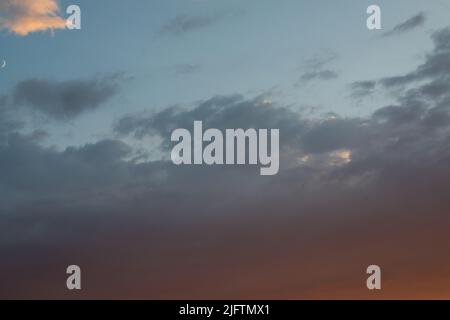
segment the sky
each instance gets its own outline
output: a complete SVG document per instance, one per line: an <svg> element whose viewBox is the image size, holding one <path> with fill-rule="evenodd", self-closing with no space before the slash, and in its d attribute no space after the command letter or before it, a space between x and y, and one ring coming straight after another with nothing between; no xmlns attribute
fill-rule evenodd
<svg viewBox="0 0 450 320"><path fill-rule="evenodd" d="M159 299L194 298L256 299L355 298L450 298L449 214L450 130L450 3L446 0L415 0L375 1L381 7L382 30L368 30L366 9L374 1L166 0L143 1L0 0L0 65L0 123L0 298L138 298ZM175 166L170 160L170 132L175 128L190 128L195 120L202 120L208 128L280 128L280 174L263 178L253 166ZM84 290L76 294L65 290L65 266L78 263L83 271ZM365 288L366 268L373 263L383 267L383 290L375 293ZM81 8L81 30L65 29L66 8L74 3Z"/></svg>

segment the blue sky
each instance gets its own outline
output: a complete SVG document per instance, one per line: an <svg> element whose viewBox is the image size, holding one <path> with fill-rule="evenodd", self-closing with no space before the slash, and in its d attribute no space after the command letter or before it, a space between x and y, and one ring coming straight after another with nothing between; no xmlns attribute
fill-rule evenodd
<svg viewBox="0 0 450 320"><path fill-rule="evenodd" d="M45 143L63 147L74 144L78 145L111 135L111 124L125 114L145 110L159 110L172 105L192 106L195 102L215 96L238 93L251 96L267 92L275 93L277 100L295 109L314 110L314 116L334 112L342 115L363 116L370 114L379 103L383 103L383 97L362 102L349 98L348 85L354 81L375 79L409 70L422 56L425 48L432 46L428 33L446 24L450 9L440 0L426 2L420 1L377 1L382 9L382 25L384 30L390 29L418 12L427 12L426 28L401 37L380 38L381 31L370 32L365 26L366 10L371 1L262 1L204 1L200 0L180 1L132 1L124 5L123 1L95 1L61 1L60 8L63 14L68 5L75 3L82 8L82 30L32 33L25 37L16 36L4 30L0 36L1 56L7 61L8 67L0 72L0 92L6 93L19 81L31 78L51 79L58 81L89 78L105 74L122 73L124 78L119 94L104 107L66 123L58 123L38 116L30 119L29 128L40 128L53 133ZM306 72L309 59L325 59L335 56L324 68L338 72L338 77L330 81L314 81L298 84L301 74ZM161 33L162 28L181 15L190 18L212 19L208 24L179 34Z"/></svg>

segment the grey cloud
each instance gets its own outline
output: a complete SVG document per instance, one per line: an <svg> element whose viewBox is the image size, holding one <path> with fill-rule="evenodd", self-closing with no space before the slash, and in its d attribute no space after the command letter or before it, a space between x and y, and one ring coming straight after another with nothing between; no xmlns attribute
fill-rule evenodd
<svg viewBox="0 0 450 320"><path fill-rule="evenodd" d="M0 145L5 142L6 137L12 132L13 132L21 128L22 128L23 124L22 122L18 120L11 116L7 101L7 96L0 96Z"/></svg>
<svg viewBox="0 0 450 320"><path fill-rule="evenodd" d="M421 106L417 105L409 106L400 106L388 106L377 110L374 114L375 119L383 121L387 121L391 124L396 125L406 124L415 122L421 119L426 109Z"/></svg>
<svg viewBox="0 0 450 320"><path fill-rule="evenodd" d="M397 76L384 78L380 80L380 82L383 86L387 88L399 86L404 85L415 80L415 79L414 75L410 74L403 76Z"/></svg>
<svg viewBox="0 0 450 320"><path fill-rule="evenodd" d="M415 70L404 75L384 78L380 80L380 83L387 88L403 86L422 80L435 79L441 77L444 79L448 78L450 71L450 47L448 43L450 42L450 28L448 27L437 31L432 34L432 38L434 45L434 49L431 53L427 55L426 60L423 64L418 66Z"/></svg>
<svg viewBox="0 0 450 320"><path fill-rule="evenodd" d="M450 102L450 83L449 79L446 80L440 79L408 90L402 93L397 99L398 104L384 107L377 110L373 115L374 119L389 123L394 126L410 126L414 124L415 128L419 131L423 129L434 130L447 126L449 122Z"/></svg>
<svg viewBox="0 0 450 320"><path fill-rule="evenodd" d="M318 80L330 80L338 78L338 74L334 71L330 70L324 70L320 71L310 72L305 73L301 76L301 80L303 81Z"/></svg>
<svg viewBox="0 0 450 320"><path fill-rule="evenodd" d="M262 96L247 100L241 95L229 95L227 96L217 96L200 103L195 107L190 109L177 107L168 108L155 114L146 115L140 114L127 116L119 120L115 125L114 130L118 133L122 135L132 134L136 137L141 138L146 135L158 135L164 138L167 146L168 140L172 131L177 128L191 128L194 120L202 120L205 127L209 127L222 129L231 128L282 128L286 136L290 139L295 139L301 130L302 122L297 114L285 107L278 107L269 102Z"/></svg>
<svg viewBox="0 0 450 320"><path fill-rule="evenodd" d="M260 98L246 99L238 95L213 97L190 110L171 108L147 117L130 117L118 123L116 130L122 134L157 135L168 138L172 129L179 127L191 128L193 120L203 120L206 126L221 128L251 127L260 128L280 128L282 166L279 176L272 177L271 181L278 192L287 192L290 188L321 187L336 180L344 185L357 177L362 186L373 181L367 179L366 175L386 178L384 174L396 175L395 168L406 170L404 165L419 154L419 159L410 166L411 171L430 167L436 160L433 156L440 153L440 159L450 156L448 151L447 132L429 131L429 127L448 128L449 122L437 122L443 109L436 109L435 103L427 101L423 107L406 105L400 99L398 105L381 108L369 119L331 117L320 121L302 119L300 115L274 103L266 104ZM246 168L187 167L175 167L170 162L158 161L139 163L130 160L131 148L119 140L107 140L79 147L70 147L62 151L41 147L34 138L15 133L9 135L7 144L0 147L0 182L3 194L15 194L2 204L10 209L7 203L13 201L30 204L45 199L42 203L65 201L78 205L94 204L122 208L138 203L154 212L176 210L164 200L164 193L184 202L185 207L195 210L203 198L228 197L238 196L232 192L234 183L249 183L249 192L255 188L272 188ZM341 167L329 167L327 162L322 162L327 153L342 149L351 151L351 162ZM311 160L304 165L296 164L296 159L304 155L312 155ZM444 170L446 163L442 160L434 171ZM207 188L215 181L220 181L212 191ZM204 195L190 199L192 192ZM317 176L322 176L319 185L315 185ZM284 181L279 187L277 181ZM302 176L301 180L293 179Z"/></svg>
<svg viewBox="0 0 450 320"><path fill-rule="evenodd" d="M437 31L432 34L432 39L435 45L435 49L436 53L445 52L443 53L448 53L449 50L450 52L450 44L449 40L450 36L450 27L448 27Z"/></svg>
<svg viewBox="0 0 450 320"><path fill-rule="evenodd" d="M131 148L119 141L105 141L60 151L42 147L29 137L18 134L10 135L8 144L0 148L0 220L0 252L3 256L0 273L11 275L1 284L0 297L65 297L68 293L61 288L57 270L64 270L68 261L76 261L84 266L95 280L83 292L83 297L167 297L193 298L199 295L226 297L232 289L247 292L255 287L242 280L260 269L262 260L284 258L298 274L306 256L312 265L320 271L331 246L335 252L346 253L351 242L353 253L343 259L355 263L354 254L364 255L358 263L364 264L377 249L377 261L393 263L401 271L406 264L390 258L409 251L408 262L447 265L448 241L435 241L436 237L448 239L447 218L443 213L450 209L447 191L450 168L450 131L424 133L422 127L427 111L419 112L420 116L402 118L404 105L382 111L368 119L334 117L319 122L302 120L295 112L286 110L274 103L267 106L258 99L245 99L238 95L215 97L190 110L170 109L140 120L136 117L121 130L132 133L141 128L143 134L167 134L173 126L190 126L193 119L200 119L213 126L279 126L284 144L280 174L266 180L245 167L176 166L166 161L139 163L127 160ZM305 294L326 276L349 279L334 267L332 274L307 271L308 276L299 280L292 292ZM326 153L338 149L351 149L351 161L341 166L329 165ZM240 261L231 274L223 268L224 250ZM277 277L272 285L258 286L258 294L270 295L280 282L289 283L289 279ZM41 274L38 278L27 273L17 275L13 272L21 265L31 266ZM208 285L193 294L191 288L200 279ZM216 281L218 275L236 283L229 287ZM430 230L430 236L415 238L418 229ZM298 164L297 159L307 153L312 159L304 164ZM380 231L389 248L379 246ZM122 281L109 281L116 273L119 269ZM345 271L349 262L334 261ZM141 283L150 272L152 276L150 283ZM258 284L266 272L261 272L254 280ZM292 251L301 253L301 259L293 258ZM371 248L370 256L366 256L368 243ZM423 246L423 239L434 239ZM428 250L433 242L433 256ZM287 160L295 165L286 167ZM49 259L34 259L47 255ZM396 122L386 120L402 119Z"/></svg>
<svg viewBox="0 0 450 320"><path fill-rule="evenodd" d="M384 33L383 34L384 37L390 36L397 35L410 31L418 27L423 26L426 20L426 15L422 12L410 18L404 22L396 26L391 30L388 31Z"/></svg>
<svg viewBox="0 0 450 320"><path fill-rule="evenodd" d="M351 149L362 145L368 141L369 137L370 128L365 126L365 122L361 119L348 119L339 118L322 121L319 123L312 125L308 131L302 137L302 146L304 151L308 153L320 153L332 151L339 149Z"/></svg>
<svg viewBox="0 0 450 320"><path fill-rule="evenodd" d="M198 72L202 69L201 65L195 64L179 64L174 67L175 73L175 74L180 75L188 75L193 74Z"/></svg>
<svg viewBox="0 0 450 320"><path fill-rule="evenodd" d="M17 106L25 106L39 111L52 118L60 120L66 120L74 118L87 111L96 109L106 102L119 91L118 75L114 75L90 80L72 80L59 82L39 79L32 79L22 81L16 85L14 91L9 100L12 105Z"/></svg>
<svg viewBox="0 0 450 320"><path fill-rule="evenodd" d="M189 110L172 108L136 122L138 117L122 129L129 134L141 128L144 134L167 134L173 126L190 126L193 118L215 126L279 126L285 146L281 155L284 160L279 175L266 179L246 168L227 167L175 166L165 160L139 163L127 160L131 150L124 142L108 140L60 151L42 147L31 137L11 133L7 145L0 147L0 190L1 196L0 252L4 258L0 270L7 275L26 261L42 274L37 280L31 275L12 276L4 281L0 297L23 296L23 287L29 295L66 297L67 292L58 289L61 279L52 275L69 260L77 260L97 276L83 294L90 297L124 297L130 295L160 298L163 291L170 297L193 297L192 291L179 291L192 283L187 278L216 284L215 290L205 289L201 293L229 294L228 286L214 282L219 274L237 282L244 291L253 286L240 283L261 266L258 259L282 257L295 267L295 275L307 255L312 265L323 265L320 256L329 254L329 248L345 254L349 245L366 241L360 246L353 246L351 256L367 253L367 242L379 251L377 259L389 262L392 252L404 254L405 248L412 247L408 262L424 259L430 264L429 246L418 247L427 237L414 238L418 229L428 224L433 235L433 252L448 252L448 241L436 242L436 235L448 240L446 225L447 217L441 213L450 209L446 188L450 170L450 130L423 133L424 121L436 102L431 100L424 101L425 108L412 113L401 99L396 108L383 108L367 119L330 117L320 121L307 120L273 102L268 104L259 98L247 99L239 95L214 97ZM326 152L345 148L352 152L350 162L340 166L328 165ZM223 250L233 252L240 262L231 274L223 273ZM312 283L303 276L293 291L306 293L304 286L312 285L326 275L311 273ZM285 166L287 159L293 163L305 153L313 158L304 164ZM380 230L390 249L378 247ZM122 282L109 281L115 272L110 270L120 270ZM292 257L293 243L303 257L298 261ZM142 276L152 274L151 286L142 282ZM178 274L184 275L169 284L166 279ZM257 287L270 295L272 286ZM289 279L277 278L274 287ZM333 268L332 277L343 276ZM43 262L34 256L50 256ZM431 262L443 262L433 255ZM347 263L339 262L339 267L348 268ZM53 290L40 290L44 284ZM310 246L314 242L314 255ZM365 218L361 225L361 213ZM205 269L197 272L200 265Z"/></svg>
<svg viewBox="0 0 450 320"><path fill-rule="evenodd" d="M17 133L13 133L8 136L7 144L0 148L0 165L1 171L0 184L9 186L17 190L27 191L29 196L48 195L52 193L58 194L84 188L91 190L100 184L104 184L116 180L120 175L125 163L121 161L131 151L123 142L107 140L77 148L70 147L61 152L41 147L37 142L35 135L27 136Z"/></svg>
<svg viewBox="0 0 450 320"><path fill-rule="evenodd" d="M400 76L381 79L380 82L385 88L400 87L396 92L396 104L377 109L369 119L350 119L334 118L312 126L311 130L302 136L302 147L308 152L326 152L340 148L353 150L353 160L347 167L357 167L361 170L372 171L367 165L375 166L384 172L383 166L393 166L392 162L388 165L385 161L393 161L390 157L396 155L396 164L400 165L400 160L406 162L422 148L427 155L435 148L435 152L445 145L446 131L450 123L450 78L448 74L450 63L450 49L448 45L450 38L450 28L444 28L433 33L431 37L435 45L434 50L426 56L426 61L411 72ZM377 81L362 81L351 84L351 88L354 96L361 97L371 94L377 85Z"/></svg>
<svg viewBox="0 0 450 320"><path fill-rule="evenodd" d="M168 22L162 26L159 32L160 35L172 35L179 36L198 30L208 27L216 23L222 19L223 15L220 14L208 16L192 16L184 14L185 15L179 15L172 20Z"/></svg>
<svg viewBox="0 0 450 320"><path fill-rule="evenodd" d="M376 81L359 81L351 83L350 87L352 92L351 95L354 98L363 98L368 96L372 94L373 93L376 86Z"/></svg>
<svg viewBox="0 0 450 320"><path fill-rule="evenodd" d="M305 70L301 76L299 81L294 86L299 86L310 81L316 80L320 80L325 81L335 79L339 77L338 72L325 68L330 64L337 60L338 57L337 54L331 51L326 51L315 55L311 58L306 60L305 61L303 69Z"/></svg>
<svg viewBox="0 0 450 320"><path fill-rule="evenodd" d="M310 58L305 60L304 63L304 68L310 71L323 69L325 66L337 60L338 56L335 52L328 50L316 54Z"/></svg>
<svg viewBox="0 0 450 320"><path fill-rule="evenodd" d="M94 144L88 144L82 147L74 148L76 147L69 147L64 151L64 155L70 158L70 157L74 156L79 159L86 162L96 164L102 164L110 162L119 161L131 153L131 148L123 142L114 140L103 140Z"/></svg>

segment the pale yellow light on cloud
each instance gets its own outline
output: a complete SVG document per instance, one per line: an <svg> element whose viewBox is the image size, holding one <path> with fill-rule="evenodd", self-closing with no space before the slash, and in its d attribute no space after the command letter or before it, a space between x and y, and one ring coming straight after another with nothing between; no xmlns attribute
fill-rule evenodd
<svg viewBox="0 0 450 320"><path fill-rule="evenodd" d="M13 33L21 36L25 36L33 32L61 29L66 28L66 20L59 16L58 17L59 9L58 0L0 0L0 29L6 29Z"/></svg>
<svg viewBox="0 0 450 320"><path fill-rule="evenodd" d="M338 150L331 153L331 163L334 165L339 165L346 164L351 162L352 153L350 150L346 150L344 149L342 150Z"/></svg>

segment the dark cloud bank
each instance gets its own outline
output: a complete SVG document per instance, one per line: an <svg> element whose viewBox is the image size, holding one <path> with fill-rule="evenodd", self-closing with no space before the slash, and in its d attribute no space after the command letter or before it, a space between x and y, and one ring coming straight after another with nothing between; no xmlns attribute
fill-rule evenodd
<svg viewBox="0 0 450 320"><path fill-rule="evenodd" d="M214 97L189 109L172 107L155 114L128 115L114 126L118 137L132 135L137 139L156 135L166 139L160 147L167 152L171 130L180 127L191 128L193 120L203 120L206 126L221 128L234 127L272 127L280 129L281 148L280 173L272 177L260 177L254 167L214 167L192 166L177 167L166 161L137 163L130 160L131 148L119 140L106 140L60 152L40 146L38 136L19 134L14 123L3 117L0 123L0 213L1 297L72 297L65 289L65 267L70 264L82 265L85 287L82 297L125 298L367 298L372 296L365 287L365 268L372 263L381 265L384 271L383 291L376 297L392 298L445 297L449 287L450 239L448 233L450 203L448 184L450 180L450 68L450 28L433 33L434 49L417 69L407 74L380 80L379 84L386 90L396 90L396 104L380 108L369 118L342 118L335 116L317 120L306 119L299 114L261 97L250 99L237 95ZM372 90L376 84L369 82L354 84L357 90ZM54 98L45 98L50 107Z"/></svg>

